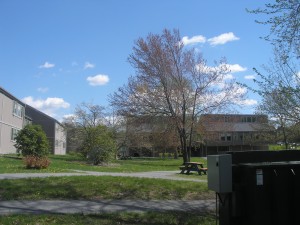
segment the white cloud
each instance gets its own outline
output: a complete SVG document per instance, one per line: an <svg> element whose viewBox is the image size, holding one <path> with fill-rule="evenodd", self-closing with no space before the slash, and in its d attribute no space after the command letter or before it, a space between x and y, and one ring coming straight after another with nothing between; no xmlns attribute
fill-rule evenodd
<svg viewBox="0 0 300 225"><path fill-rule="evenodd" d="M55 98L39 99L35 99L31 96L29 96L22 99L23 102L41 111L51 116L55 116L55 111L56 111L62 108L65 109L70 107L70 104L67 102L63 100L65 99L54 97Z"/></svg>
<svg viewBox="0 0 300 225"><path fill-rule="evenodd" d="M49 63L50 62L45 62L44 64L39 66L39 68L46 69L52 68L55 67L55 64Z"/></svg>
<svg viewBox="0 0 300 225"><path fill-rule="evenodd" d="M234 79L234 76L231 74L226 74L223 79L225 80L229 80Z"/></svg>
<svg viewBox="0 0 300 225"><path fill-rule="evenodd" d="M95 65L89 62L86 62L84 66L84 69L91 69L95 67Z"/></svg>
<svg viewBox="0 0 300 225"><path fill-rule="evenodd" d="M258 101L254 99L245 99L243 100L239 100L235 101L236 104L242 106L253 106L258 104Z"/></svg>
<svg viewBox="0 0 300 225"><path fill-rule="evenodd" d="M65 119L74 118L75 116L75 114L67 114L62 117Z"/></svg>
<svg viewBox="0 0 300 225"><path fill-rule="evenodd" d="M251 80L255 79L255 75L247 75L243 77L246 78L244 79Z"/></svg>
<svg viewBox="0 0 300 225"><path fill-rule="evenodd" d="M238 64L227 64L228 67L231 73L242 72L247 70L247 68L245 67L243 67Z"/></svg>
<svg viewBox="0 0 300 225"><path fill-rule="evenodd" d="M221 45L231 41L239 40L241 38L236 37L233 32L227 32L229 33L225 33L215 37L208 39L209 44L214 46L217 45Z"/></svg>
<svg viewBox="0 0 300 225"><path fill-rule="evenodd" d="M87 80L89 83L89 85L94 86L99 86L107 84L109 81L109 77L106 75L98 74L100 75L90 76L88 77Z"/></svg>
<svg viewBox="0 0 300 225"><path fill-rule="evenodd" d="M241 100L240 105L245 105L250 106L257 105L258 104L257 100L251 99L246 99L242 101Z"/></svg>
<svg viewBox="0 0 300 225"><path fill-rule="evenodd" d="M188 36L184 36L182 39L182 43L185 45L187 45L199 43L204 43L206 42L206 38L204 36L200 35L196 36L194 36L190 38Z"/></svg>
<svg viewBox="0 0 300 225"><path fill-rule="evenodd" d="M44 93L48 92L49 88L45 87L46 88L41 87L36 90L39 92Z"/></svg>

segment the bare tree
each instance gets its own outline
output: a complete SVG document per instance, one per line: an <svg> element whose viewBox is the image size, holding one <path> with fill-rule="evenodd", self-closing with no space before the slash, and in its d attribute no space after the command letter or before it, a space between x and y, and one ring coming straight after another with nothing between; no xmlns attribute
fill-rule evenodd
<svg viewBox="0 0 300 225"><path fill-rule="evenodd" d="M257 89L252 89L253 91L257 93L262 97L262 101L258 108L258 109L264 113L266 113L272 117L280 118L290 122L296 123L300 122L300 107L299 109L300 101L300 86L299 65L296 64L281 58L281 54L275 50L274 55L274 59L270 61L268 65L263 66L264 74L260 72L256 69L255 70L259 78L254 80L258 87Z"/></svg>
<svg viewBox="0 0 300 225"><path fill-rule="evenodd" d="M287 56L291 51L299 60L300 54L300 0L277 0L272 3L266 3L264 8L260 8L253 10L248 10L250 13L266 15L269 17L265 21L256 20L256 22L261 24L270 25L270 33L263 38L278 47L278 50L282 51L283 55Z"/></svg>
<svg viewBox="0 0 300 225"><path fill-rule="evenodd" d="M118 89L115 93L110 96L110 102L117 110L121 115L138 117L140 116L165 117L170 119L176 128L178 134L183 155L183 161L186 162L190 160L190 154L188 150L188 143L197 117L202 113L207 113L222 109L223 111L227 105L233 104L236 99L241 97L243 93L233 80L231 81L225 80L225 76L229 71L227 66L225 60L221 60L212 67L208 66L202 55L193 49L190 49L184 46L178 30L170 31L165 29L161 35L149 34L146 39L140 38L135 42L132 54L128 57L129 62L136 71L136 76L129 77L128 84Z"/></svg>
<svg viewBox="0 0 300 225"><path fill-rule="evenodd" d="M263 15L269 17L263 21L259 20L255 22L266 25L270 25L270 33L263 38L274 45L274 57L268 64L263 66L264 73L255 68L254 69L259 78L254 80L258 86L258 89L252 90L262 96L262 101L258 108L258 111L266 113L276 120L277 125L281 127L286 145L287 145L287 141L286 128L291 126L291 124L300 122L300 110L299 106L300 102L300 81L299 70L300 48L300 4L299 0L291 0L287 1L283 0L278 0L273 3L265 3L264 8L260 8L253 10L247 10L251 13Z"/></svg>
<svg viewBox="0 0 300 225"><path fill-rule="evenodd" d="M94 103L88 103L84 102L79 105L76 106L75 111L75 116L74 118L76 122L77 126L83 127L84 128L95 127L99 125L102 125L106 123L106 115L104 111L106 109L102 106L93 104Z"/></svg>

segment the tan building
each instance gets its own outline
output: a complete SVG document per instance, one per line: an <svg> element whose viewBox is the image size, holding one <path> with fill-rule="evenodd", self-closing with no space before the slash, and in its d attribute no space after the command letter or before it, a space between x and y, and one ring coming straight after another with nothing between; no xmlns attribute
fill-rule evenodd
<svg viewBox="0 0 300 225"><path fill-rule="evenodd" d="M53 154L66 154L66 132L62 124L53 118L28 105L25 104L1 87L0 88L0 154L16 153L16 149L14 146L15 142L14 139L18 132L20 130L27 124L29 123L41 125L49 141L50 145L50 152Z"/></svg>
<svg viewBox="0 0 300 225"><path fill-rule="evenodd" d="M268 125L268 119L266 115L240 114L207 114L201 116L199 122L199 127L198 131L201 135L201 155L213 154L218 153L229 151L236 151L259 150L268 150L268 139L272 133L273 128Z"/></svg>
<svg viewBox="0 0 300 225"><path fill-rule="evenodd" d="M20 130L23 128L25 119L24 120L25 110L25 104L6 91L0 87L0 154L15 153L17 152L14 146L15 142L14 139L18 132Z"/></svg>

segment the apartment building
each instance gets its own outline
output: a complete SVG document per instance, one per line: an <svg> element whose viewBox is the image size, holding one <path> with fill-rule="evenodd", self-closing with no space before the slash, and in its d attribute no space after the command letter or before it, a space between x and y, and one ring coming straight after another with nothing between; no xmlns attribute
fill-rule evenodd
<svg viewBox="0 0 300 225"><path fill-rule="evenodd" d="M40 125L46 134L47 137L50 145L51 154L59 155L63 155L66 154L66 132L64 126L59 122L55 119L51 117L28 105L25 105L25 114L27 118L27 119L32 121L32 124L35 124Z"/></svg>
<svg viewBox="0 0 300 225"><path fill-rule="evenodd" d="M20 130L23 128L25 120L25 104L23 103L8 92L0 87L0 154L15 153L17 152L14 146L15 142L14 139L18 132Z"/></svg>
<svg viewBox="0 0 300 225"><path fill-rule="evenodd" d="M49 141L50 145L50 152L53 154L66 154L66 132L62 124L53 118L28 105L27 105L15 97L7 91L0 86L0 154L16 153L16 149L14 146L15 142L14 139L18 132L20 130L27 124L29 123L41 125Z"/></svg>
<svg viewBox="0 0 300 225"><path fill-rule="evenodd" d="M202 144L201 153L203 155L219 153L229 151L237 151L260 150L268 150L268 139L272 135L274 131L273 127L269 126L268 119L266 115L243 114L207 114L201 116L199 122L199 129L200 131Z"/></svg>

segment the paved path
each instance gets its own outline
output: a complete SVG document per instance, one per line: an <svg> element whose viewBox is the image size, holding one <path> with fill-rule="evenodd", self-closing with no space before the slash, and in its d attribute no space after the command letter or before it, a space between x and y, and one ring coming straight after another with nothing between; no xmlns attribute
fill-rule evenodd
<svg viewBox="0 0 300 225"><path fill-rule="evenodd" d="M195 201L171 200L158 201L150 200L152 201L134 200L112 200L90 201L68 200L50 200L28 201L0 201L0 215L17 214L72 214L76 213L91 214L107 212L120 212L124 211L129 212L156 211L189 211L202 212L213 211L215 208L215 200L199 200ZM0 174L0 179L14 179L39 178L69 176L112 176L133 177L137 177L161 179L179 180L199 182L206 182L208 181L194 178L192 179L176 176L177 171L164 171L146 172L124 173L99 172L74 170L72 173L27 173L5 174Z"/></svg>
<svg viewBox="0 0 300 225"><path fill-rule="evenodd" d="M178 200L180 201L172 200L158 201L128 200L107 200L95 201L59 200L42 200L38 201L0 201L0 215L19 214L73 214L77 213L88 214L107 213L118 212L134 212L157 211L185 211L201 213L207 212L215 210L215 200L209 200L186 201Z"/></svg>
<svg viewBox="0 0 300 225"><path fill-rule="evenodd" d="M95 176L111 176L132 177L149 178L164 179L175 180L186 181L203 182L207 182L207 180L202 180L195 178L185 178L181 176L176 175L180 173L176 171L164 171L142 172L129 173L109 172L97 172L91 171L71 170L74 172L70 173L21 173L9 174L11 173L4 174L0 174L0 180L3 179L12 179L33 178L42 178L51 177L72 176L88 176L86 175Z"/></svg>

